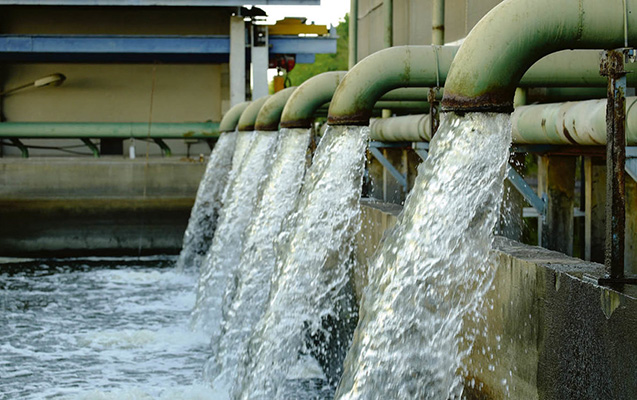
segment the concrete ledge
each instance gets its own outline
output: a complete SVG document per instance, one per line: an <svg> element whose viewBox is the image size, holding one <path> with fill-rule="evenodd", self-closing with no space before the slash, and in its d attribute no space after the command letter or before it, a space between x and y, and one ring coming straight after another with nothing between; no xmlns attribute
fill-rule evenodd
<svg viewBox="0 0 637 400"><path fill-rule="evenodd" d="M558 253L497 237L495 252L497 262L494 283L486 297L484 317L477 322L466 319L465 334L479 332L467 361L466 396L470 399L637 399L637 288L628 286L618 290L611 290L597 285L595 280L603 274L603 265L583 261ZM395 210L388 213L385 208L372 203L363 203L363 226L358 241L365 244L358 257L362 259L371 255L370 250L376 247L384 229L395 222ZM366 271L356 271L356 288L366 284Z"/></svg>

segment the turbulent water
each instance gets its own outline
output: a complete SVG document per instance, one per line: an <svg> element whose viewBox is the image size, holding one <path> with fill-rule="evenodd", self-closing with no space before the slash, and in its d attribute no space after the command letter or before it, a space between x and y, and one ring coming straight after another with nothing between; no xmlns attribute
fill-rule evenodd
<svg viewBox="0 0 637 400"><path fill-rule="evenodd" d="M218 214L222 204L222 197L232 165L232 161L237 132L227 132L220 136L210 156L206 169L199 186L196 198L184 236L182 250L177 262L178 271L187 268L194 268L198 269L210 246L216 227Z"/></svg>
<svg viewBox="0 0 637 400"><path fill-rule="evenodd" d="M296 210L284 223L279 245L273 281L266 310L256 327L249 344L249 357L239 368L238 399L304 399L331 398L341 372L343 356L348 346L357 315L349 283L349 272L353 238L359 225L359 202L368 134L368 128L349 128L337 127L329 129L319 144L311 166L308 170Z"/></svg>
<svg viewBox="0 0 637 400"><path fill-rule="evenodd" d="M256 131L238 131L236 134L236 142L234 152L232 158L232 165L228 176L227 183L225 186L222 197L222 201L224 204L232 186L231 184L235 179L241 168L245 156L256 137Z"/></svg>
<svg viewBox="0 0 637 400"><path fill-rule="evenodd" d="M462 118L448 114L431 144L429 156L419 168L417 180L397 225L386 237L381 250L369 268L369 283L363 294L359 321L345 365L345 371L336 395L337 399L442 399L461 398L463 389L463 359L470 351L471 337L461 335L463 319L475 312L482 296L491 285L493 270L489 254L493 241L493 230L497 220L510 138L508 115L492 114L468 114Z"/></svg>
<svg viewBox="0 0 637 400"><path fill-rule="evenodd" d="M193 314L192 326L196 330L208 333L215 343L220 334L223 312L222 303L224 296L232 296L236 270L239 264L243 245L244 233L256 208L263 182L268 176L273 154L276 147L278 132L259 132L249 145L236 175L232 176L225 194L224 205L220 213L219 221L212 244L203 263L197 289L197 299Z"/></svg>
<svg viewBox="0 0 637 400"><path fill-rule="evenodd" d="M238 280L236 294L224 299L229 311L225 317L223 331L214 357L209 361L206 373L207 378L214 383L215 388L232 388L237 374L238 361L245 360L247 342L254 327L263 313L268 298L275 259L274 245L281 228L282 220L291 213L296 204L306 167L306 155L311 132L307 129L281 129L279 136L279 140L270 174L264 185L263 194L256 213L245 233L245 241L237 276Z"/></svg>
<svg viewBox="0 0 637 400"><path fill-rule="evenodd" d="M200 400L217 398L215 393L200 379L208 342L208 336L190 332L188 328L189 314L196 298L192 288L196 281L195 273L179 274L172 269L176 257L148 257L143 259L107 259L59 260L0 265L0 399L146 400L159 399L169 400L180 399Z"/></svg>

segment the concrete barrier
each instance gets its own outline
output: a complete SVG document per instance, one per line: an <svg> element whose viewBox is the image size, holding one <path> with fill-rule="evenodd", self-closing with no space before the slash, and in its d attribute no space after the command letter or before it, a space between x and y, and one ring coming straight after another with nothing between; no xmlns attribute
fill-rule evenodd
<svg viewBox="0 0 637 400"><path fill-rule="evenodd" d="M100 159L39 158L27 159L0 159L0 256L15 257L27 257L105 255L176 254L181 248L183 236L201 177L205 169L205 163L174 160L131 160L105 157Z"/></svg>
<svg viewBox="0 0 637 400"><path fill-rule="evenodd" d="M630 286L615 290L598 286L595 280L603 274L603 265L587 262L541 248L529 246L502 238L496 238L496 274L492 288L486 296L484 317L475 322L468 318L465 323L465 334L474 331L480 332L475 340L470 357L466 361L466 397L472 399L637 399L637 288ZM362 204L363 226L358 241L365 244L360 250L359 259L367 257L376 246L383 230L395 222L396 209L387 210L377 204L367 202ZM356 271L356 288L366 284L366 271Z"/></svg>

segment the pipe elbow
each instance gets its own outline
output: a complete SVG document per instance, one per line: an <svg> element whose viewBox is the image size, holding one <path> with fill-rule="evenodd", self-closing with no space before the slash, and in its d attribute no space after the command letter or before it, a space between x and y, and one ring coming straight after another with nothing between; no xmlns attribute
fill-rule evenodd
<svg viewBox="0 0 637 400"><path fill-rule="evenodd" d="M237 104L229 109L223 117L220 123L219 128L219 132L231 132L235 130L242 114L251 102L248 101Z"/></svg>
<svg viewBox="0 0 637 400"><path fill-rule="evenodd" d="M382 50L368 56L353 67L342 80L335 92L329 108L328 123L332 125L368 125L375 103L388 91L402 87L416 87L439 86L445 82L449 68L458 48L450 46L397 46Z"/></svg>
<svg viewBox="0 0 637 400"><path fill-rule="evenodd" d="M264 103L272 96L268 95L252 101L246 108L239 119L237 127L238 131L254 131L257 117L261 108L264 104Z"/></svg>
<svg viewBox="0 0 637 400"><path fill-rule="evenodd" d="M525 72L539 59L553 52L568 49L610 49L624 46L624 15L628 20L628 42L635 44L637 36L637 0L626 0L626 8L622 0L603 2L595 0L565 0L558 2L551 0L509 0L501 3L482 18L466 38L450 68L442 104L444 111L468 112L475 111L512 112L514 92Z"/></svg>
<svg viewBox="0 0 637 400"><path fill-rule="evenodd" d="M291 95L292 95L298 87L289 87L278 92L270 96L265 102L259 111L255 122L254 129L261 131L278 131L282 112Z"/></svg>
<svg viewBox="0 0 637 400"><path fill-rule="evenodd" d="M292 95L283 110L280 124L282 128L311 128L314 114L323 105L331 100L338 86L348 71L330 71L315 76L302 83Z"/></svg>

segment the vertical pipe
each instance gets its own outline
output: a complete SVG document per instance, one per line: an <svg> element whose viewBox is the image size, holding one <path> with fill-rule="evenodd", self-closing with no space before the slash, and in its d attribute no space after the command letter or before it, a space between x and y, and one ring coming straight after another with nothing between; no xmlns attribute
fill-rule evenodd
<svg viewBox="0 0 637 400"><path fill-rule="evenodd" d="M393 0L383 0L384 9L385 23L385 27L384 44L386 48L393 46Z"/></svg>
<svg viewBox="0 0 637 400"><path fill-rule="evenodd" d="M444 27L445 5L445 0L433 0L432 21L432 45L444 45L445 42L444 37Z"/></svg>
<svg viewBox="0 0 637 400"><path fill-rule="evenodd" d="M349 70L357 63L358 51L358 0L351 0L350 3L349 28Z"/></svg>
<svg viewBox="0 0 637 400"><path fill-rule="evenodd" d="M608 96L606 112L607 144L606 164L607 168L606 193L606 242L605 261L606 271L611 281L624 278L625 221L625 159L626 155L625 122L625 103L626 73L624 69L624 53L620 50L611 50L604 53L601 68L601 74L608 76Z"/></svg>
<svg viewBox="0 0 637 400"><path fill-rule="evenodd" d="M230 74L230 95L231 107L245 101L246 83L245 85L246 76L245 72L246 68L245 51L246 40L245 35L245 23L242 16L230 16L230 58L229 62Z"/></svg>
<svg viewBox="0 0 637 400"><path fill-rule="evenodd" d="M269 62L268 31L267 25L264 27L260 25L252 25L251 28L252 34L251 57L251 64L253 84L252 85L252 98L257 99L268 95L269 91L267 73Z"/></svg>

